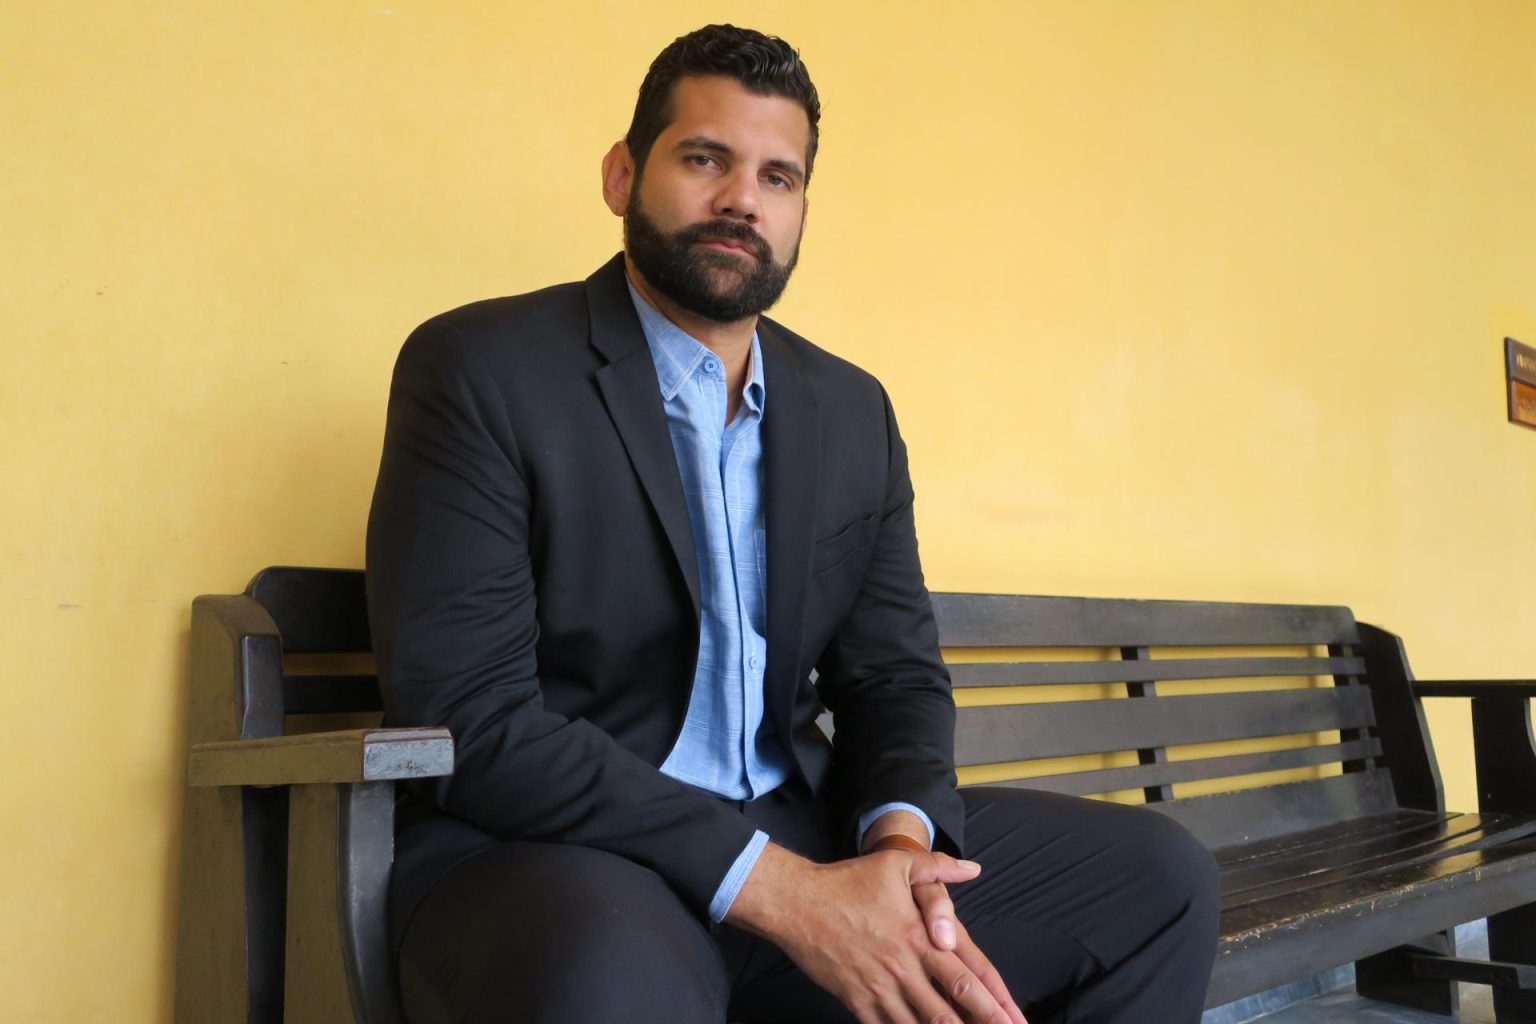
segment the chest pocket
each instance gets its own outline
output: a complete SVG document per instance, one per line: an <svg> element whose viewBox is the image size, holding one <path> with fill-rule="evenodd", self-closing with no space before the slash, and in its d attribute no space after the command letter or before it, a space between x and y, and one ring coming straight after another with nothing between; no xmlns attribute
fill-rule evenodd
<svg viewBox="0 0 1536 1024"><path fill-rule="evenodd" d="M819 574L836 567L853 555L869 547L874 541L878 531L879 521L878 513L874 513L856 520L829 536L816 541L812 558L812 574Z"/></svg>

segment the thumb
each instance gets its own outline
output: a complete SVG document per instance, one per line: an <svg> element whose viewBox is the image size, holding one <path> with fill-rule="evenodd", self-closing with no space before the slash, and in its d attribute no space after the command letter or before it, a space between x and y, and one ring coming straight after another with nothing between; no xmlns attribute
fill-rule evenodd
<svg viewBox="0 0 1536 1024"><path fill-rule="evenodd" d="M972 880L981 873L981 865L973 861L956 859L944 853L930 853L919 855L915 854L909 859L908 874L908 883L914 885L933 882L954 883Z"/></svg>

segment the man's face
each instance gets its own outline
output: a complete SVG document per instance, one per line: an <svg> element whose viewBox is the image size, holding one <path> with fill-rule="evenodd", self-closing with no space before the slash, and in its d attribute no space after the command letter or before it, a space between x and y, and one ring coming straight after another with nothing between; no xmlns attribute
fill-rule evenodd
<svg viewBox="0 0 1536 1024"><path fill-rule="evenodd" d="M626 251L644 280L678 305L706 319L726 323L753 316L772 306L780 296L796 263L805 210L805 155L809 139L809 122L802 107L791 99L753 95L732 79L711 76L681 78L673 92L674 121L658 136L623 206Z"/></svg>

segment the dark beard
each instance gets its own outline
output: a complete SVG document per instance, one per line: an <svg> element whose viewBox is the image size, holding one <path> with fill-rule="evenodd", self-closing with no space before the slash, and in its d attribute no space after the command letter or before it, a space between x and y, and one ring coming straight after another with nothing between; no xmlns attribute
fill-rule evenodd
<svg viewBox="0 0 1536 1024"><path fill-rule="evenodd" d="M664 232L642 211L636 187L624 217L625 249L646 282L679 306L703 318L721 323L735 322L764 312L779 300L798 258L798 243L787 264L777 264L768 243L747 224L722 218L695 224L669 234ZM745 257L702 247L697 244L707 239L735 241L748 249L754 262L749 263ZM716 286L716 279L720 270L736 278L734 284Z"/></svg>

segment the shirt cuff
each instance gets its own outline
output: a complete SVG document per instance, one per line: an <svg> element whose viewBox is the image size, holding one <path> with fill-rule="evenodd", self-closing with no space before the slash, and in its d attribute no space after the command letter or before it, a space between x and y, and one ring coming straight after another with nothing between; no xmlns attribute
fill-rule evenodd
<svg viewBox="0 0 1536 1024"><path fill-rule="evenodd" d="M857 823L856 848L862 851L864 836L874 821L886 813L895 810L904 810L916 815L922 822L927 831L926 844L931 851L933 843L934 829L931 819L920 809L912 804L901 802L891 802L880 805L861 814Z"/></svg>
<svg viewBox="0 0 1536 1024"><path fill-rule="evenodd" d="M718 923L724 919L736 897L769 841L768 834L758 829L747 845L736 859L714 895L709 907L710 920Z"/></svg>

